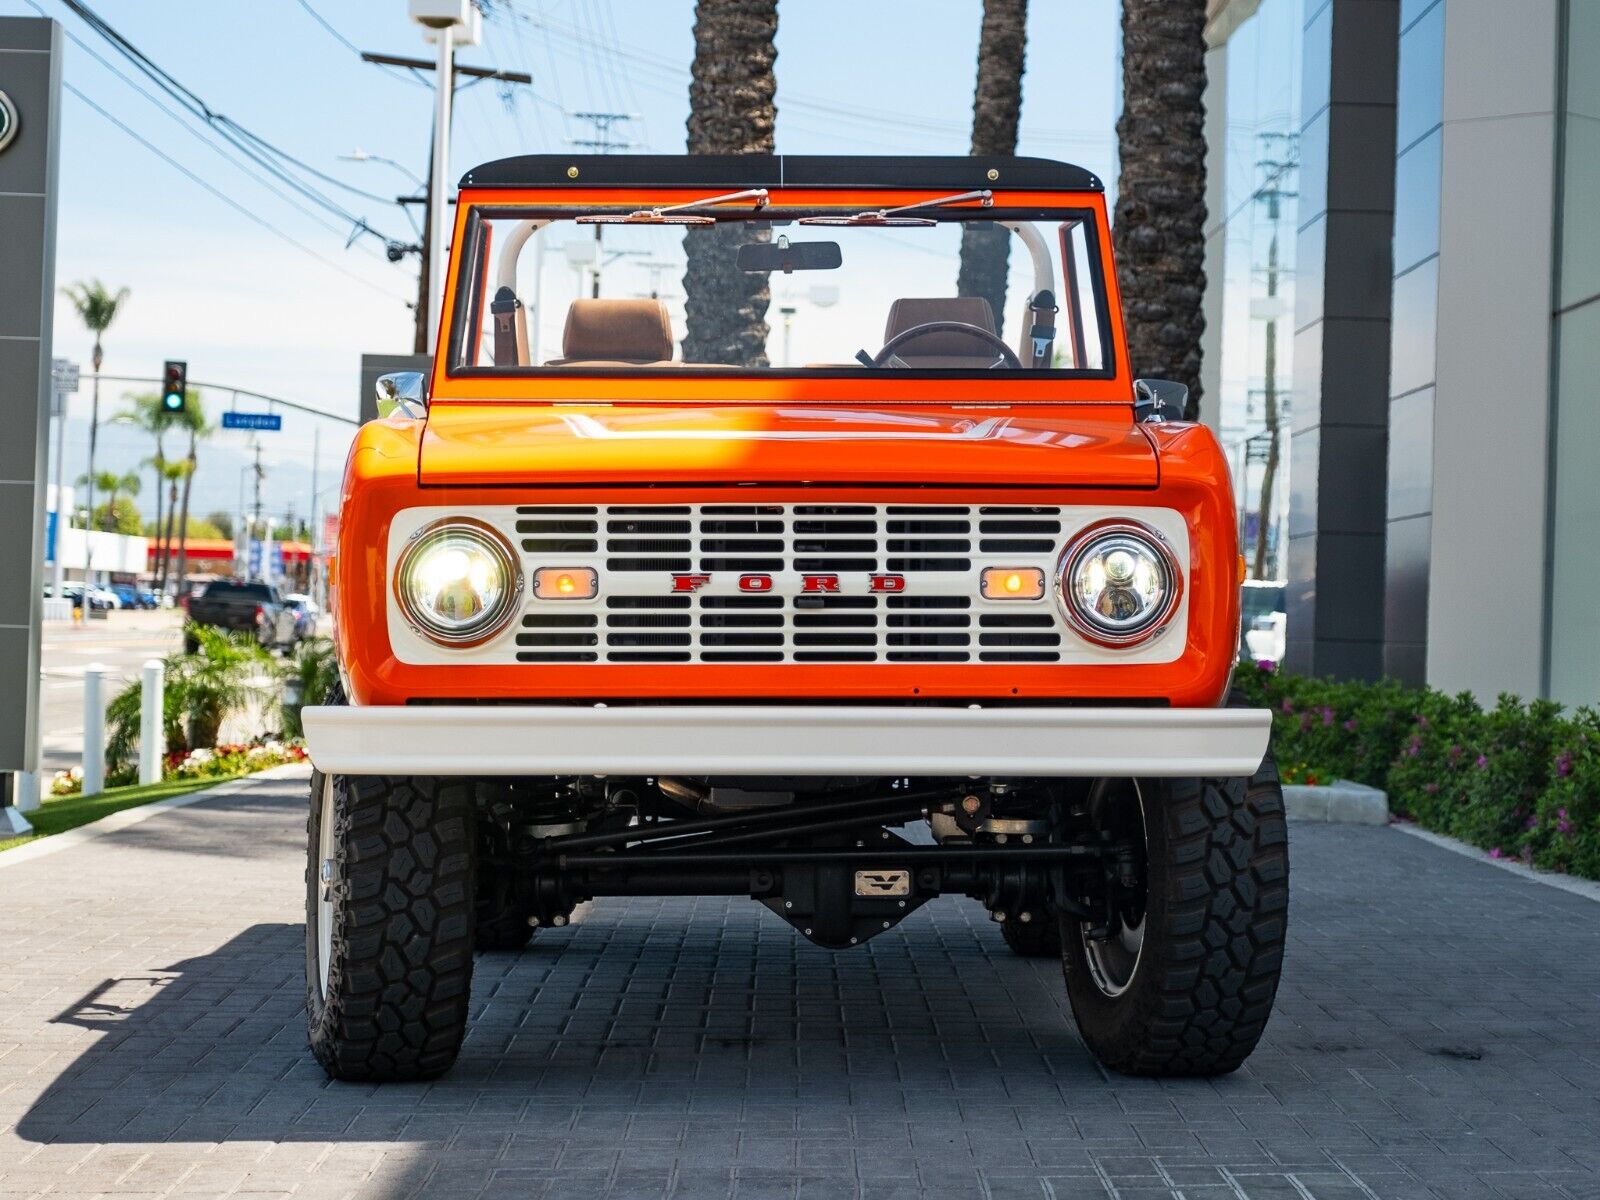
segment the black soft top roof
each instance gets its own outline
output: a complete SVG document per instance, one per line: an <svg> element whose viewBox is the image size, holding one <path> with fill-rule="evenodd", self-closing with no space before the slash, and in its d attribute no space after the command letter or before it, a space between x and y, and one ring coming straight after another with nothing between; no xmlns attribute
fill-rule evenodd
<svg viewBox="0 0 1600 1200"><path fill-rule="evenodd" d="M810 187L883 187L973 189L988 187L1034 190L1103 191L1103 184L1093 173L1071 164L1033 157L939 157L760 155L526 155L492 161L468 171L461 179L461 187L490 188L545 187L555 185L599 186Z"/></svg>

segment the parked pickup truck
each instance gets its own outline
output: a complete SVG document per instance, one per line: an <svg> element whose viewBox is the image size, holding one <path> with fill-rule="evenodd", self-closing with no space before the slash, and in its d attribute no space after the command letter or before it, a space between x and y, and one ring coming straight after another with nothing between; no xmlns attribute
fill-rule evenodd
<svg viewBox="0 0 1600 1200"><path fill-rule="evenodd" d="M219 580L208 584L203 592L191 599L189 606L189 619L192 624L227 630L253 630L259 643L268 648L291 649L298 640L296 614L283 600L276 588L268 584ZM198 640L191 634L185 634L185 650L192 654L199 648Z"/></svg>

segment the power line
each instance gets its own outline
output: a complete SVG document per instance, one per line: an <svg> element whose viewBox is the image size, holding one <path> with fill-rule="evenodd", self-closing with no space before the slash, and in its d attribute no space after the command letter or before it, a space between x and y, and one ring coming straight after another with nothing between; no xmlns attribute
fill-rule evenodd
<svg viewBox="0 0 1600 1200"><path fill-rule="evenodd" d="M315 168L214 109L197 94L180 82L80 0L62 0L63 4L186 111L203 122L256 164L305 197L352 226L351 238L363 234L375 237L387 244L395 240L371 227L365 219L350 212L335 201L286 169L283 164L288 163L305 173L368 199L388 205L389 199L366 192Z"/></svg>
<svg viewBox="0 0 1600 1200"><path fill-rule="evenodd" d="M300 7L323 29L340 44L353 53L361 55L359 47L333 25L307 0L297 0ZM384 72L414 85L427 88L427 84L413 73L407 73L389 66L383 66Z"/></svg>
<svg viewBox="0 0 1600 1200"><path fill-rule="evenodd" d="M396 298L384 288L346 269L295 238L208 182L109 112L70 82L63 81L64 88L148 150L162 159L190 180L253 222L292 246L316 258L325 265L355 281L391 299Z"/></svg>

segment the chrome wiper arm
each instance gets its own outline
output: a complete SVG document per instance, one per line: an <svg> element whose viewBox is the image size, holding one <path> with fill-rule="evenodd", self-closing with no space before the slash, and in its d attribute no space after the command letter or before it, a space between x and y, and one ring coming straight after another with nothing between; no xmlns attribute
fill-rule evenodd
<svg viewBox="0 0 1600 1200"><path fill-rule="evenodd" d="M936 224L932 219L899 215L923 209L941 207L977 200L983 208L993 207L992 191L987 188L958 194L930 199L892 208L863 211L850 216L816 216L799 218L798 225L876 225L929 226Z"/></svg>
<svg viewBox="0 0 1600 1200"><path fill-rule="evenodd" d="M753 188L668 206L637 210L625 215L587 215L576 218L577 224L605 224L622 223L645 224L690 224L694 225L713 224L715 219L708 216L693 215L692 210L751 199L757 209L765 207L768 201L768 190L764 188Z"/></svg>

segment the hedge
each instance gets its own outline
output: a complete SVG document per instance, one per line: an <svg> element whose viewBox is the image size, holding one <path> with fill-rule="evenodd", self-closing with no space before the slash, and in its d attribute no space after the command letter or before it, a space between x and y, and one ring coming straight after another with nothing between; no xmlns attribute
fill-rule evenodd
<svg viewBox="0 0 1600 1200"><path fill-rule="evenodd" d="M1273 709L1274 749L1286 782L1313 782L1344 778L1384 789L1393 812L1421 826L1482 847L1493 857L1510 857L1540 867L1600 880L1600 711L1587 707L1566 714L1556 703L1504 695L1488 710L1469 695L1449 696L1431 689L1411 689L1393 681L1355 682L1293 676L1268 665L1240 665L1235 685L1251 703Z"/></svg>

